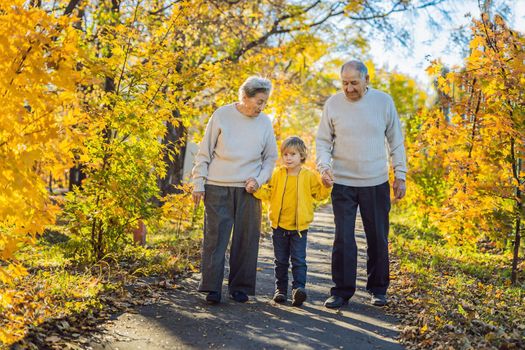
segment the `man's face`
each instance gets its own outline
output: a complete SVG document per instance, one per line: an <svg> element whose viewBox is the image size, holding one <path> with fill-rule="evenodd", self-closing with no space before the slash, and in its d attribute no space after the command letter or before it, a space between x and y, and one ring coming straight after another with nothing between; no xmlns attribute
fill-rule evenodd
<svg viewBox="0 0 525 350"><path fill-rule="evenodd" d="M351 68L346 68L341 72L342 86L343 90L347 98L351 101L356 101L360 100L363 96L366 90L369 80L368 74L365 78L362 78L360 73L358 70Z"/></svg>

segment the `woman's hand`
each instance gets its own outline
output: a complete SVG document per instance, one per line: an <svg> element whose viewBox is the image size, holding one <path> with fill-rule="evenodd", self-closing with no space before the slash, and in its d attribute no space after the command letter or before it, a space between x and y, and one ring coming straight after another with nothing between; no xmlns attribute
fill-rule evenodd
<svg viewBox="0 0 525 350"><path fill-rule="evenodd" d="M252 177L251 177L247 179L245 183L245 188L247 192L252 194L257 190L259 186L256 180Z"/></svg>
<svg viewBox="0 0 525 350"><path fill-rule="evenodd" d="M205 192L203 191L193 191L192 193L192 197L196 208L200 203L200 201L204 199Z"/></svg>

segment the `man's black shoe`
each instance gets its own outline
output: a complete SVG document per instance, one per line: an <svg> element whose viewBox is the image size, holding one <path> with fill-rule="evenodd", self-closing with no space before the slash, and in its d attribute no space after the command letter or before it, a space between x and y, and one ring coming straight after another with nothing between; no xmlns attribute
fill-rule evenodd
<svg viewBox="0 0 525 350"><path fill-rule="evenodd" d="M206 297L206 302L209 304L216 304L220 303L221 299L221 293L217 292L209 292Z"/></svg>
<svg viewBox="0 0 525 350"><path fill-rule="evenodd" d="M339 296L333 295L332 295L325 301L324 306L328 308L339 308L348 303L349 298L344 298Z"/></svg>
<svg viewBox="0 0 525 350"><path fill-rule="evenodd" d="M242 303L244 303L248 301L249 299L246 293L245 293L241 291L233 291L235 292L231 293L231 298L236 301Z"/></svg>
<svg viewBox="0 0 525 350"><path fill-rule="evenodd" d="M381 307L386 305L387 303L387 299L386 295L378 294L373 294L371 298L371 303L372 305Z"/></svg>

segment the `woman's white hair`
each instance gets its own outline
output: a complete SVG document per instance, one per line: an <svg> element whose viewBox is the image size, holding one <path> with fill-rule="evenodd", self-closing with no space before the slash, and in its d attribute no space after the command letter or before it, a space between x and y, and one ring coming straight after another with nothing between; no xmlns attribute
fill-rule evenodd
<svg viewBox="0 0 525 350"><path fill-rule="evenodd" d="M265 78L258 76L249 76L239 88L239 100L241 101L244 96L251 97L255 96L258 93L265 93L270 95L272 89L272 85L271 81Z"/></svg>

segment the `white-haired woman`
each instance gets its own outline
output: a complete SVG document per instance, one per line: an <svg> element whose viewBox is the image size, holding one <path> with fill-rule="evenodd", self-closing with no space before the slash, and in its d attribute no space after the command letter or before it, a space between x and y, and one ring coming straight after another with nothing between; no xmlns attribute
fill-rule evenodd
<svg viewBox="0 0 525 350"><path fill-rule="evenodd" d="M210 305L220 303L225 261L225 255L231 235L233 236L230 249L228 289L231 298L239 302L248 302L248 295L255 295L256 270L261 222L261 202L251 194L270 179L278 155L272 123L268 116L262 112L270 95L272 86L269 80L256 76L251 76L239 87L239 101L218 108L210 118L196 157L192 174L194 186L193 198L197 206L202 198L205 206L204 235L202 250L201 269L202 275L198 291L207 293L206 300Z"/></svg>

